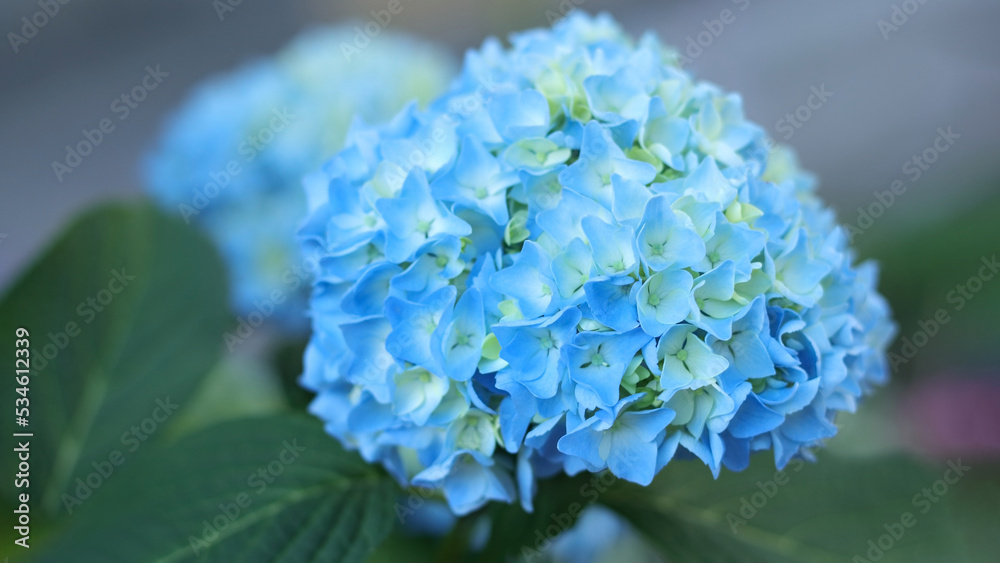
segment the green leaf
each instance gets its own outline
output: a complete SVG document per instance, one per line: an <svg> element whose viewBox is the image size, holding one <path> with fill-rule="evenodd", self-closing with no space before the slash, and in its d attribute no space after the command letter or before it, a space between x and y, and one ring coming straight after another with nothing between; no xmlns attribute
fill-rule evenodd
<svg viewBox="0 0 1000 563"><path fill-rule="evenodd" d="M185 561L256 562L361 562L387 537L396 520L393 505L399 490L391 478L353 453L344 452L315 419L298 414L232 421L195 434L157 452L126 473L97 501L81 508L80 519L36 561L65 562L84 552L92 561L165 563Z"/></svg>
<svg viewBox="0 0 1000 563"><path fill-rule="evenodd" d="M716 481L701 463L672 462L647 489L632 484L615 489L602 500L627 518L669 561L820 562L868 561L869 543L890 532L885 526L902 533L878 560L882 563L958 560L953 557L960 549L951 509L947 503L922 502L914 497L941 479L948 467L928 468L903 458L881 458L877 460L847 460L825 455L815 465L795 460L780 474L769 459L756 455L749 469L740 473L724 472ZM907 512L913 519L911 528L899 524Z"/></svg>
<svg viewBox="0 0 1000 563"><path fill-rule="evenodd" d="M563 475L540 481L538 491L533 501L533 512L525 513L519 504L491 503L482 510L460 519L450 536L443 542L436 561L453 561L498 562L507 561L519 556L531 561L543 559L553 540L575 524L583 510L593 504L615 484L616 478L607 471L600 474L585 473L574 478ZM488 531L489 535L486 545L474 552L469 552L470 538L478 537L483 530Z"/></svg>
<svg viewBox="0 0 1000 563"><path fill-rule="evenodd" d="M922 221L905 221L906 228L885 229L878 223L855 240L861 255L876 258L880 264L880 290L889 300L900 331L899 337L889 351L901 354L903 337L910 339L940 312L947 315L947 322L931 335L928 344L919 347L919 355L911 360L894 365L904 377L943 371L954 371L957 365L994 365L1000 357L995 328L996 319L1000 312L1000 276L996 276L989 266L997 255L997 217L1000 212L1000 198L993 189L991 197L943 217L930 217ZM970 278L978 290L974 292L967 287ZM899 215L906 216L902 210L895 210ZM968 338L979 334L982 338Z"/></svg>
<svg viewBox="0 0 1000 563"><path fill-rule="evenodd" d="M144 423L151 429L154 410L161 419L165 414L156 401L184 406L202 375L213 365L221 348L222 336L228 322L225 272L211 244L177 219L168 218L145 205L108 205L92 211L73 223L10 289L0 304L0 357L9 358L8 370L14 368L15 329L22 326L30 332L30 426L14 426L14 416L4 416L4 433L32 431L30 488L33 507L50 515L63 511L62 495L74 490L76 478L85 478L116 451L128 460L147 438L124 444L123 434ZM14 405L14 387L9 381L0 387L0 404ZM2 494L9 499L14 497L13 479L3 479ZM8 468L13 456L2 462Z"/></svg>
<svg viewBox="0 0 1000 563"><path fill-rule="evenodd" d="M277 374L273 373L266 364L244 356L224 357L203 379L195 394L190 399L186 407L170 425L167 435L170 440L213 426L224 421L277 414L288 410Z"/></svg>
<svg viewBox="0 0 1000 563"><path fill-rule="evenodd" d="M995 460L991 464L985 461L971 462L973 468L968 477L964 477L945 498L949 504L956 521L955 528L962 547L962 552L951 560L973 563L995 563L1000 552L1000 537L997 533L997 508L1000 504L1000 467Z"/></svg>
<svg viewBox="0 0 1000 563"><path fill-rule="evenodd" d="M314 397L313 393L302 387L299 383L299 378L303 371L303 360L307 345L307 341L296 341L292 340L280 344L273 356L273 362L277 371L280 384L283 390L287 402L291 408L305 410Z"/></svg>
<svg viewBox="0 0 1000 563"><path fill-rule="evenodd" d="M396 563L403 561L410 563L429 563L435 561L435 555L440 539L432 536L420 536L396 533L392 535L375 550L368 559L366 563Z"/></svg>

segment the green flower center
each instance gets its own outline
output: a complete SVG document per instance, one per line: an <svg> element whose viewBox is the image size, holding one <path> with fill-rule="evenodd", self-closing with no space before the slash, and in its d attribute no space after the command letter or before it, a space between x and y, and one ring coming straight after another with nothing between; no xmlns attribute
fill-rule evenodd
<svg viewBox="0 0 1000 563"><path fill-rule="evenodd" d="M480 446L480 435L474 426L468 426L462 430L458 437L456 445L460 449L477 450Z"/></svg>

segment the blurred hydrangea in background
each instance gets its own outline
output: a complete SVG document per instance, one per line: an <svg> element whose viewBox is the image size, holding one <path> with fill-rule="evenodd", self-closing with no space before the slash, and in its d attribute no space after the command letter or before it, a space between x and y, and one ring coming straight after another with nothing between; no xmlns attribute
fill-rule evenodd
<svg viewBox="0 0 1000 563"><path fill-rule="evenodd" d="M310 410L326 421L328 431L372 462L380 462L403 483L441 488L453 511L464 515L491 500L520 503L530 511L537 478L609 469L616 476L645 485L674 458L698 458L713 472L746 468L752 451L772 450L778 468L835 434L834 417L887 379L886 349L894 330L871 263L856 266L844 234L786 148L771 151L762 129L744 119L741 98L681 71L675 54L649 35L634 43L610 17L576 14L547 29L514 34L509 49L493 38L467 55L460 79L425 112L410 106L386 125L353 129L347 147L309 179L310 215L301 232L306 252L323 258L311 301L314 328L302 384L319 393Z"/></svg>
<svg viewBox="0 0 1000 563"><path fill-rule="evenodd" d="M207 80L168 121L165 132L145 162L144 175L148 189L163 207L206 229L229 263L233 306L241 315L256 311L286 329L304 329L308 279L315 268L300 259L294 234L307 207L300 179L341 148L346 133L356 118L372 124L388 119L412 100L425 103L444 90L455 73L453 61L444 49L404 35L387 33L359 50L353 46L355 31L350 24L307 31L273 58L259 59L230 73Z"/></svg>

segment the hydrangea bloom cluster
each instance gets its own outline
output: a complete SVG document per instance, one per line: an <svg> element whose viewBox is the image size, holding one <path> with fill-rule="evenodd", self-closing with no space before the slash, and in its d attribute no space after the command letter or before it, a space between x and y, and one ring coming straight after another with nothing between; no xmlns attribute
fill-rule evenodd
<svg viewBox="0 0 1000 563"><path fill-rule="evenodd" d="M467 55L461 77L426 112L409 108L385 126L355 128L346 147L309 181L317 196L300 234L305 248L322 259L311 303L314 328L302 383L319 394L310 409L325 421L329 432L373 462L381 463L404 483L440 488L455 513L467 513L491 500L520 501L528 511L538 480L562 472L603 471L643 485L673 459L698 458L717 476L722 466L741 471L754 451L771 450L779 468L835 433L834 417L887 378L885 350L893 331L886 304L876 291L874 265L855 266L842 229L813 193L813 182L784 150L769 151L762 129L744 119L740 97L692 78L651 34L634 43L609 17L575 15L548 29L516 34L509 49L492 39Z"/></svg>
<svg viewBox="0 0 1000 563"><path fill-rule="evenodd" d="M354 115L375 123L388 120L413 98L425 103L445 90L454 73L452 60L444 51L406 36L385 34L351 57L344 57L343 45L353 43L354 30L344 26L318 29L303 34L277 56L253 62L231 73L214 78L199 86L188 101L172 116L156 150L148 157L144 172L149 190L165 208L203 227L218 244L230 266L234 307L243 315L257 309L264 315L273 308L274 318L289 327L306 325L306 292L297 289L308 286L309 268L300 259L295 234L307 206L300 179L340 149ZM276 291L290 303L271 308L259 304L272 300Z"/></svg>

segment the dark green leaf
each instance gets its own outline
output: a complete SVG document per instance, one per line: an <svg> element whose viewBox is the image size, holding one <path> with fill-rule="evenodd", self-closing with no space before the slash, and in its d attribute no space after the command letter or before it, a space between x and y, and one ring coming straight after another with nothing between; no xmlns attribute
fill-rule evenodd
<svg viewBox="0 0 1000 563"><path fill-rule="evenodd" d="M1000 520L998 509L1000 505L1000 467L994 459L992 465L986 462L973 461L967 464L973 467L968 476L963 478L944 498L956 520L955 529L962 547L961 553L950 560L972 563L996 563L1000 550L1000 536L997 531Z"/></svg>
<svg viewBox="0 0 1000 563"><path fill-rule="evenodd" d="M274 362L287 402L292 409L304 410L314 397L313 393L303 388L298 382L303 370L303 360L307 343L303 341L289 341L281 344L274 353Z"/></svg>
<svg viewBox="0 0 1000 563"><path fill-rule="evenodd" d="M405 535L401 533L392 535L376 549L368 559L366 563L396 563L403 560L409 563L429 563L435 561L435 554L439 547L439 537Z"/></svg>
<svg viewBox="0 0 1000 563"><path fill-rule="evenodd" d="M443 543L437 561L456 561L497 562L514 560L519 556L532 560L544 560L552 540L573 526L584 509L593 504L615 485L616 478L607 471L598 475L587 473L572 478L562 475L541 481L538 492L533 501L533 511L526 514L519 504L492 503L480 511L460 519L455 529ZM490 534L484 547L473 552L469 552L469 539L477 536L484 529Z"/></svg>
<svg viewBox="0 0 1000 563"><path fill-rule="evenodd" d="M3 419L4 433L31 431L31 496L34 508L50 515L64 510L63 495L74 490L76 478L85 478L116 451L128 458L147 440L123 443L123 433L148 421L155 411L161 420L166 415L157 403L184 405L200 378L216 361L228 319L224 270L210 243L176 219L170 219L144 205L110 205L94 210L75 222L13 286L0 304L0 357L6 358L8 371L14 367L15 328L24 327L31 333L30 424L27 428L15 427L13 413ZM14 386L9 381L0 387L0 404L13 405ZM7 499L14 497L13 480L3 479L2 492ZM9 456L3 463L6 469L14 458ZM148 434L153 422L145 423Z"/></svg>
<svg viewBox="0 0 1000 563"><path fill-rule="evenodd" d="M870 460L846 460L827 455L814 465L794 460L782 475L777 474L772 461L759 455L749 469L740 473L724 472L716 482L701 463L674 462L647 488L630 485L613 490L604 501L631 521L668 561L713 562L785 562L868 561L869 543L894 530L900 537L882 539L883 547L871 552L881 563L955 560L960 548L950 506L945 502L922 501L914 497L943 477L947 467L929 468L901 458ZM911 528L900 523L904 518Z"/></svg>
<svg viewBox="0 0 1000 563"><path fill-rule="evenodd" d="M87 554L89 561L162 563L186 561L253 562L355 562L364 560L392 529L396 518L392 507L399 489L383 471L362 461L356 454L344 452L314 419L299 415L283 415L225 423L191 436L157 452L123 475L97 502L81 508L79 520L37 560L47 563L75 560L74 554Z"/></svg>
<svg viewBox="0 0 1000 563"><path fill-rule="evenodd" d="M167 433L167 440L172 441L177 438L215 425L225 421L262 416L266 416L289 411L275 374L268 370L267 366L252 358L236 355L223 358L203 379L198 389L176 421L172 420Z"/></svg>
<svg viewBox="0 0 1000 563"><path fill-rule="evenodd" d="M857 240L861 253L879 260L881 273L879 288L889 300L900 329L899 337L890 351L901 354L904 338L911 338L942 310L947 322L931 333L928 344L919 347L919 357L895 366L903 377L953 370L956 364L991 366L1000 358L1000 348L997 344L995 321L1000 312L1000 278L990 268L999 252L996 245L998 232L996 217L1000 210L1000 197L995 196L944 217L909 223L909 229L875 234L874 229ZM971 289L966 286L970 279L974 279Z"/></svg>

